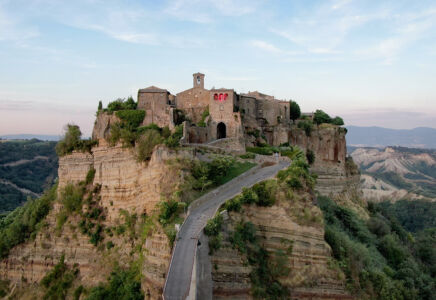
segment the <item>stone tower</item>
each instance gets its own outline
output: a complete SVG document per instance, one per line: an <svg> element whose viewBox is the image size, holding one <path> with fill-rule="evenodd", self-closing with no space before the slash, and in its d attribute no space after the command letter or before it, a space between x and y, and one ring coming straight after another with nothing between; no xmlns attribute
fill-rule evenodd
<svg viewBox="0 0 436 300"><path fill-rule="evenodd" d="M201 73L194 73L193 76L193 87L195 88L199 88L204 89L204 77L205 75Z"/></svg>

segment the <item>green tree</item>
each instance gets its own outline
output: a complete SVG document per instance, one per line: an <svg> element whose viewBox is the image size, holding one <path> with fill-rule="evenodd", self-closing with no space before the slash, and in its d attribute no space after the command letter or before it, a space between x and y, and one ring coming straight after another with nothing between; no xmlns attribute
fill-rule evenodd
<svg viewBox="0 0 436 300"><path fill-rule="evenodd" d="M336 117L332 119L331 123L335 125L341 126L344 125L344 122L342 118L338 116L336 116Z"/></svg>
<svg viewBox="0 0 436 300"><path fill-rule="evenodd" d="M79 126L72 124L67 124L65 128L65 133L64 137L61 141L60 140L56 146L56 153L60 156L70 153L75 149L79 148L81 145L81 138L82 134L80 130Z"/></svg>
<svg viewBox="0 0 436 300"><path fill-rule="evenodd" d="M295 123L295 120L299 118L301 115L301 111L299 106L297 102L293 101L291 101L290 104L290 117Z"/></svg>
<svg viewBox="0 0 436 300"><path fill-rule="evenodd" d="M99 101L98 107L98 111L101 111L103 107L102 102L103 101Z"/></svg>
<svg viewBox="0 0 436 300"><path fill-rule="evenodd" d="M328 114L321 110L316 110L314 114L314 116L313 121L318 125L324 123L331 123L332 121L331 117Z"/></svg>

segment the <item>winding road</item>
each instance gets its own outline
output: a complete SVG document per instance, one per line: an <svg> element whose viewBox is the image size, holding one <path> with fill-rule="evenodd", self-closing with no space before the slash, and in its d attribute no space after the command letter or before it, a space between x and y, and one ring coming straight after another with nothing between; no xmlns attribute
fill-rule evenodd
<svg viewBox="0 0 436 300"><path fill-rule="evenodd" d="M213 217L221 204L242 192L242 187L250 187L256 183L272 177L280 170L289 166L289 161L282 160L274 165L257 169L253 172L248 171L220 187L201 197L208 201L196 201L198 205L191 205L190 213L181 227L179 232L165 284L163 294L164 300L184 300L188 295L191 282L191 278L197 245L201 232L209 219Z"/></svg>

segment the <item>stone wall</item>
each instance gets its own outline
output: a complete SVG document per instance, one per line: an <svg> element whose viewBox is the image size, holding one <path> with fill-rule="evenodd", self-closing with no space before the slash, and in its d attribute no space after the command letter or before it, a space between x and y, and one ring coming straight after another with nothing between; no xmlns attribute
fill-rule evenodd
<svg viewBox="0 0 436 300"><path fill-rule="evenodd" d="M138 93L138 109L145 110L146 114L145 119L144 117L143 125L148 125L152 123L156 124L160 127L170 126L171 120L171 109L169 97L170 96L168 92L164 90L161 92L145 92L140 90Z"/></svg>
<svg viewBox="0 0 436 300"><path fill-rule="evenodd" d="M207 108L209 104L210 91L200 87L195 87L182 92L177 94L176 99L176 104L177 108L183 110L185 114L193 123L197 123L201 120L202 114Z"/></svg>

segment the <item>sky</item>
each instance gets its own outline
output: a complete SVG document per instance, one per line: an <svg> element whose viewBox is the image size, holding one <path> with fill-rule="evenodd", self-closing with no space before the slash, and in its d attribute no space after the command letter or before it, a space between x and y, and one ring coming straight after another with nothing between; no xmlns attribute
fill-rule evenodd
<svg viewBox="0 0 436 300"><path fill-rule="evenodd" d="M371 126L405 129L423 126L436 127L436 1L421 1L295 0L177 0L155 1L76 0L72 1L42 0L0 0L0 134L61 134L65 123L79 124L85 136L91 133L99 99L105 105L114 99L132 96L136 99L138 89L153 85L167 89L174 94L192 87L192 74L198 72L205 73L205 88L220 87L233 88L240 93L257 90L281 99L297 101L304 112L322 109L333 116L339 115L344 118L346 125Z"/></svg>

